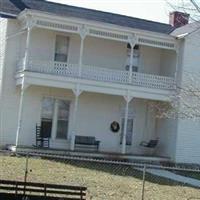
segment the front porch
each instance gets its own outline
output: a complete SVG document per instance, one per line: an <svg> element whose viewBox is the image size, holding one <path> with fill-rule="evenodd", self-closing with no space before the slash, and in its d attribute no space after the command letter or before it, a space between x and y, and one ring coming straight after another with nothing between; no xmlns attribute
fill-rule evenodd
<svg viewBox="0 0 200 200"><path fill-rule="evenodd" d="M156 157L171 157L174 139L169 135L173 133L172 126L166 120L162 120L156 119L155 113L149 108L148 104L149 100L119 96L87 92L83 91L75 96L72 90L62 89L47 87L29 86L24 93L20 103L18 126L15 143L18 148L22 146L29 147L36 146L36 124L45 127L43 136L49 138L50 143L48 151L51 150L66 151L75 156L77 152L75 144L75 139L76 135L94 137L100 144L97 152L91 154L95 157L114 156L126 158L130 155L133 156L145 156L149 158ZM147 142L156 138L160 139L155 149L146 148L139 144L143 141ZM118 122L119 128L116 132L110 129L113 122ZM77 155L83 154L87 155L92 153L91 151L87 152L79 151ZM10 140L6 140L4 144L15 144ZM13 133L17 129L13 126Z"/></svg>
<svg viewBox="0 0 200 200"><path fill-rule="evenodd" d="M80 158L81 159L87 159L85 160L93 159L101 161L101 160L106 161L104 160L111 161L125 161L134 162L149 163L153 164L153 163L157 164L164 163L168 163L171 161L169 157L167 157L152 155L147 156L147 155L127 154L112 153L104 152L88 152L72 151L63 149L45 148L41 148L26 146L20 146L16 149L16 153L23 155L27 155L27 154L31 155L48 157L65 159L69 157L76 159Z"/></svg>

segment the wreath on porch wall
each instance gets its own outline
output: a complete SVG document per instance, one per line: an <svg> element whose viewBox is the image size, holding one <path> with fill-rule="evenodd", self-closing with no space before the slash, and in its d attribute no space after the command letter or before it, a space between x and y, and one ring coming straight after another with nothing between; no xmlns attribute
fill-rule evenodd
<svg viewBox="0 0 200 200"><path fill-rule="evenodd" d="M120 130L120 126L118 122L117 121L113 121L110 126L111 131L116 133L117 132Z"/></svg>

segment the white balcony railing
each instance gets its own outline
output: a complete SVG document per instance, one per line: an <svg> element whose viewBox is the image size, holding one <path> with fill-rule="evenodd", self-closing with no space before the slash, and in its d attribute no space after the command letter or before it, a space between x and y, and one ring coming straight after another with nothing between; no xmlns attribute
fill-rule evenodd
<svg viewBox="0 0 200 200"><path fill-rule="evenodd" d="M129 73L128 71L116 70L111 69L92 66L88 66L84 65L82 67L81 76L79 76L79 68L77 64L71 64L60 62L43 61L39 61L35 60L36 61L29 61L27 66L26 67L26 71L28 71L47 74L57 75L67 77L71 77L97 81L108 82L123 84L127 84L144 87L151 88L162 89L166 89L170 90L175 88L175 82L174 78L156 75L134 72L133 71L131 81L130 78ZM23 66L21 66L23 62L19 61L20 66L17 67L18 71L23 70Z"/></svg>

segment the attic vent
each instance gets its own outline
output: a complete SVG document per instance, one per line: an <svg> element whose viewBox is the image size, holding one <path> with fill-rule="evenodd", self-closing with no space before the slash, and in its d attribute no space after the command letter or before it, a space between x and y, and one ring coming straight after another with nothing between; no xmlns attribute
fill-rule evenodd
<svg viewBox="0 0 200 200"><path fill-rule="evenodd" d="M90 35L96 36L104 38L119 39L123 41L127 41L128 40L128 36L126 35L119 34L110 32L95 30L96 29L90 29L89 31Z"/></svg>
<svg viewBox="0 0 200 200"><path fill-rule="evenodd" d="M40 26L45 27L56 29L68 30L69 31L76 32L78 31L78 27L70 25L67 25L55 23L50 22L41 20L37 20L37 23L36 24Z"/></svg>
<svg viewBox="0 0 200 200"><path fill-rule="evenodd" d="M175 47L176 46L172 43L165 42L154 40L152 40L144 38L139 38L139 44L142 44L151 46L163 48L163 47L171 49L174 49Z"/></svg>

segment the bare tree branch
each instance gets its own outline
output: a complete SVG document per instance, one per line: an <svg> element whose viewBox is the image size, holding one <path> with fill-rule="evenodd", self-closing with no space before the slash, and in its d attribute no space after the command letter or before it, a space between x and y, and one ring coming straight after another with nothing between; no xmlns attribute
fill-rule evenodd
<svg viewBox="0 0 200 200"><path fill-rule="evenodd" d="M182 87L177 87L175 92L170 96L170 102L164 102L152 101L149 103L152 110L156 111L156 116L159 118L178 118L187 119L200 120L200 73L198 73L184 72L183 82L181 86Z"/></svg>
<svg viewBox="0 0 200 200"><path fill-rule="evenodd" d="M198 12L200 12L200 8L196 1L194 0L190 0L191 2L194 6Z"/></svg>
<svg viewBox="0 0 200 200"><path fill-rule="evenodd" d="M190 14L190 21L195 22L199 22L200 20L200 0L176 0L178 1L170 0L165 0L170 10L174 11L178 11Z"/></svg>

